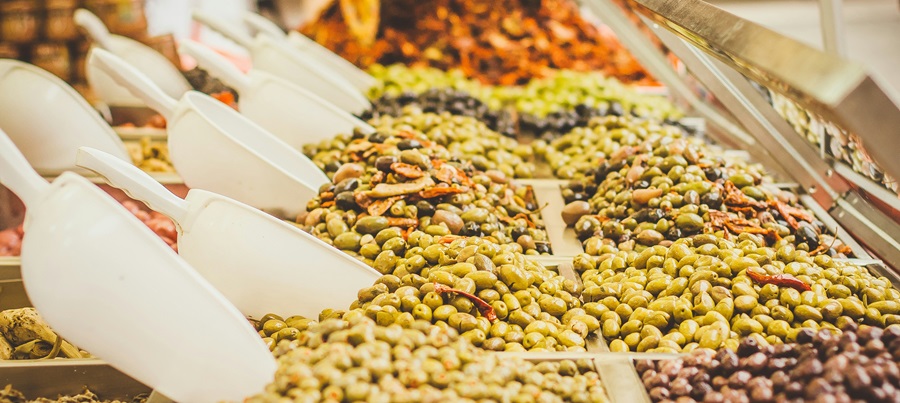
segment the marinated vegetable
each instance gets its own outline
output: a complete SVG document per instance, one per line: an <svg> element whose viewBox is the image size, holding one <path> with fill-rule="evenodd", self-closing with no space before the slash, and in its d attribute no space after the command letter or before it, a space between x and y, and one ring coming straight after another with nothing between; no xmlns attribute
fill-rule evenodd
<svg viewBox="0 0 900 403"><path fill-rule="evenodd" d="M547 148L538 148L538 153L548 160L559 176L576 178L563 191L564 199L572 205L567 222L571 222L590 255L604 242L612 241L620 249L640 249L658 244L667 245L678 239L700 233L715 233L727 238L744 233L759 235L770 246L784 238L812 254L825 253L834 256L849 254L849 249L827 234L823 224L815 219L812 213L799 206L796 194L771 186L772 179L758 166L723 158L717 150L694 138L686 137L676 128L620 118L606 118L595 121L591 128L578 129L554 141ZM576 219L574 212L587 212L590 205L589 212Z"/></svg>
<svg viewBox="0 0 900 403"><path fill-rule="evenodd" d="M296 220L305 230L343 250L359 254L369 264L379 268L375 260L379 252L389 249L399 256L405 252L411 231L418 229L430 235L482 236L500 244L515 244L528 254L550 253L550 245L538 217L538 206L531 188L513 185L508 178L518 173L522 176L532 174L527 164L512 166L522 158L499 147L513 140L497 135L481 136L464 128L484 127L470 118L425 114L383 121L378 127L396 127L367 136L357 133L351 138L340 136L320 151L310 147L306 151L333 179L307 207L309 212ZM415 131L412 125L424 128L426 134ZM460 156L477 155L468 162Z"/></svg>
<svg viewBox="0 0 900 403"><path fill-rule="evenodd" d="M401 63L413 66L431 66L445 70L458 67L465 76L475 78L484 83L507 85L523 84L534 77L541 77L553 69L571 69L583 71L599 71L627 82L654 83L648 74L618 42L611 34L600 32L581 17L576 3L568 0L486 2L467 0L441 0L428 2L410 1L382 2L379 15L381 23L373 43L366 43L369 38L361 39L354 36L346 23L347 13L335 2L323 12L317 20L301 28L302 32L357 65L364 67L377 63L386 64Z"/></svg>
<svg viewBox="0 0 900 403"><path fill-rule="evenodd" d="M382 402L451 401L481 401L606 402L607 396L598 376L587 362L547 362L536 364L516 359L502 359L476 347L454 329L447 326L434 325L422 319L380 325L359 308L339 315L324 312L321 322L295 316L279 322L277 317L269 319L262 327L281 328L275 335L280 340L274 349L279 365L274 381L261 393L248 399L247 402L267 402L287 398L297 401L359 401Z"/></svg>
<svg viewBox="0 0 900 403"><path fill-rule="evenodd" d="M57 335L50 327L38 314L34 308L23 308L19 309L11 309L0 312L0 359L5 360L67 358L84 358L89 356Z"/></svg>

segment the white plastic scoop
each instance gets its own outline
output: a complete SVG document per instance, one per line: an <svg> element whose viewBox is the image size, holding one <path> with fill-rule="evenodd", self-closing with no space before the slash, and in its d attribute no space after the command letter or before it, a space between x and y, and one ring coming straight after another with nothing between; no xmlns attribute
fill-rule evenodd
<svg viewBox="0 0 900 403"><path fill-rule="evenodd" d="M167 58L152 48L129 38L122 36L110 34L107 28L100 19L89 11L84 9L77 9L74 14L74 22L84 29L93 41L94 45L89 53L86 68L86 74L88 82L99 98L106 104L116 106L143 106L143 102L116 83L95 65L90 62L90 53L97 47L113 53L120 57L146 75L168 95L177 98L192 88L178 69Z"/></svg>
<svg viewBox="0 0 900 403"><path fill-rule="evenodd" d="M223 21L195 9L193 18L249 50L254 68L286 79L322 97L342 109L355 115L359 115L372 106L363 94L336 72L318 62L312 57L303 53L281 40L275 39L265 34L259 35L254 38Z"/></svg>
<svg viewBox="0 0 900 403"><path fill-rule="evenodd" d="M337 133L352 133L355 128L359 128L366 134L374 133L375 129L366 123L311 92L283 79L267 73L254 69L245 75L239 69L218 53L196 42L186 41L181 44L180 52L191 55L201 67L239 93L239 111L246 116L296 149L301 151L303 145L332 139Z"/></svg>
<svg viewBox="0 0 900 403"><path fill-rule="evenodd" d="M364 94L372 87L377 84L377 80L366 72L335 53L299 32L290 31L287 35L272 21L256 13L247 11L242 20L253 29L277 39L285 39L294 47L313 58L325 66L334 70L348 81L359 91Z"/></svg>
<svg viewBox="0 0 900 403"><path fill-rule="evenodd" d="M9 139L0 130L0 182L19 196L28 207L21 256L22 276L27 293L35 308L60 335L127 374L177 401L193 402L238 401L261 390L272 379L277 364L257 333L240 312L149 229L111 197L89 181L71 172L65 172L50 185L34 171Z"/></svg>
<svg viewBox="0 0 900 403"><path fill-rule="evenodd" d="M103 176L110 185L122 189L131 197L172 218L178 230L178 253L246 315L258 319L268 313L316 317L325 308L345 307L356 298L359 289L370 286L380 277L379 272L294 226L237 201L204 190L192 189L183 201L141 170L100 151L84 147L78 151L78 164Z"/></svg>
<svg viewBox="0 0 900 403"><path fill-rule="evenodd" d="M67 170L76 170L74 150L81 146L88 146L100 149L126 161L131 161L123 142L93 108L70 86L54 75L33 65L10 59L1 59L0 64L0 127L4 128L34 168L45 175L56 175Z"/></svg>
<svg viewBox="0 0 900 403"><path fill-rule="evenodd" d="M132 67L110 53L97 49L92 56L96 63L115 80L143 99L151 107L167 119L168 143L171 162L188 187L203 189L224 195L261 209L279 210L290 217L302 212L307 202L317 195L319 187L330 181L325 174L305 156L226 105L202 93L190 91L177 101L169 97Z"/></svg>

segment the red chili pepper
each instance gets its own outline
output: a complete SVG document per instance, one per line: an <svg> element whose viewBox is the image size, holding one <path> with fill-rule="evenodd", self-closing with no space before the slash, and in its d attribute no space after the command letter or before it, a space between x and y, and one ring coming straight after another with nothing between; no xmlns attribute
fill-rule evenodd
<svg viewBox="0 0 900 403"><path fill-rule="evenodd" d="M780 287L787 287L795 289L799 291L810 291L812 287L790 274L764 275L747 269L747 275L754 281L760 284L773 284Z"/></svg>
<svg viewBox="0 0 900 403"><path fill-rule="evenodd" d="M492 323L498 319L492 306L480 298L472 294L459 290L454 289L448 286L434 282L434 289L437 294L450 293L460 295L467 298L475 304L480 313Z"/></svg>

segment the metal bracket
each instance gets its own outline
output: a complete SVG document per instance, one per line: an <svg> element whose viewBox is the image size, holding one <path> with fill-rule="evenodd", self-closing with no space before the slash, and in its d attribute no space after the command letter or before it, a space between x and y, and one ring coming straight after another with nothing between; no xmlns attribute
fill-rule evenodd
<svg viewBox="0 0 900 403"><path fill-rule="evenodd" d="M623 10L608 0L583 0L584 5L601 19L616 34L618 38L640 63L656 78L666 85L672 97L680 100L691 107L697 114L707 120L709 124L724 132L726 136L718 136L715 141L737 147L751 150L756 141L739 126L697 97L689 87L685 84L661 51L654 46L631 22Z"/></svg>
<svg viewBox="0 0 900 403"><path fill-rule="evenodd" d="M823 206L831 206L836 198L850 188L837 177L827 177L831 167L818 157L815 151L782 119L761 94L757 92L745 78L721 62L708 56L665 29L658 26L652 28L665 45L679 57L693 75L721 102L758 141L757 144L768 151L782 168Z"/></svg>

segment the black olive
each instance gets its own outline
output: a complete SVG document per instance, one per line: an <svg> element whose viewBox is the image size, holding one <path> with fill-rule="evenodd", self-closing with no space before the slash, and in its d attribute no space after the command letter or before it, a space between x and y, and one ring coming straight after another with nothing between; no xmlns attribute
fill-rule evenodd
<svg viewBox="0 0 900 403"><path fill-rule="evenodd" d="M461 232L463 236L473 236L480 237L484 235L479 224L475 222L467 222Z"/></svg>
<svg viewBox="0 0 900 403"><path fill-rule="evenodd" d="M417 98L416 94L414 92L410 91L403 91L397 98L398 101L404 103L410 103L416 100Z"/></svg>
<svg viewBox="0 0 900 403"><path fill-rule="evenodd" d="M666 231L665 235L666 239L674 241L679 239L682 238L682 233L680 229L679 230L676 226L672 226Z"/></svg>
<svg viewBox="0 0 900 403"><path fill-rule="evenodd" d="M421 200L416 203L417 211L417 216L420 217L431 216L435 213L435 208L429 201Z"/></svg>
<svg viewBox="0 0 900 403"><path fill-rule="evenodd" d="M341 167L342 163L339 161L331 161L327 163L326 163L324 167L324 171L327 172L335 172Z"/></svg>
<svg viewBox="0 0 900 403"><path fill-rule="evenodd" d="M405 139L398 142L397 147L401 150L418 149L423 147L421 143L415 139Z"/></svg>
<svg viewBox="0 0 900 403"><path fill-rule="evenodd" d="M335 186L333 191L336 193L342 193L348 191L353 191L359 187L359 182L358 178L349 178L342 181Z"/></svg>
<svg viewBox="0 0 900 403"><path fill-rule="evenodd" d="M722 178L722 170L716 167L708 167L703 170L707 180L714 182L721 178Z"/></svg>
<svg viewBox="0 0 900 403"><path fill-rule="evenodd" d="M369 136L368 141L372 143L383 143L389 136L383 133L379 132L375 132Z"/></svg>
<svg viewBox="0 0 900 403"><path fill-rule="evenodd" d="M366 134L359 128L358 127L353 129L352 139L356 140L357 139L361 139L365 138ZM366 120L368 119L363 119Z"/></svg>
<svg viewBox="0 0 900 403"><path fill-rule="evenodd" d="M357 205L352 191L345 191L347 192L338 193L335 199L335 205L340 209L345 210L349 210L356 209Z"/></svg>
<svg viewBox="0 0 900 403"><path fill-rule="evenodd" d="M518 227L511 227L510 230L510 234L513 240L514 239L518 239L520 236L528 234L527 230L528 229L524 227L520 227L516 226Z"/></svg>
<svg viewBox="0 0 900 403"><path fill-rule="evenodd" d="M391 167L392 164L398 161L398 158L395 156L381 156L376 159L375 164L376 169L380 170L380 171L388 173L392 172Z"/></svg>
<svg viewBox="0 0 900 403"><path fill-rule="evenodd" d="M580 192L584 190L584 186L582 182L577 180L572 180L567 184L567 188L572 190L574 192Z"/></svg>
<svg viewBox="0 0 900 403"><path fill-rule="evenodd" d="M722 198L720 192L709 192L701 196L700 200L702 204L706 204L710 209L719 209L722 204Z"/></svg>
<svg viewBox="0 0 900 403"><path fill-rule="evenodd" d="M546 242L537 242L536 240L535 245L535 249L537 252L542 254L547 253L547 254L551 253L550 243Z"/></svg>
<svg viewBox="0 0 900 403"><path fill-rule="evenodd" d="M795 244L805 243L809 246L809 250L813 250L819 247L819 240L818 235L811 225L805 222L801 222L799 227L795 233Z"/></svg>

